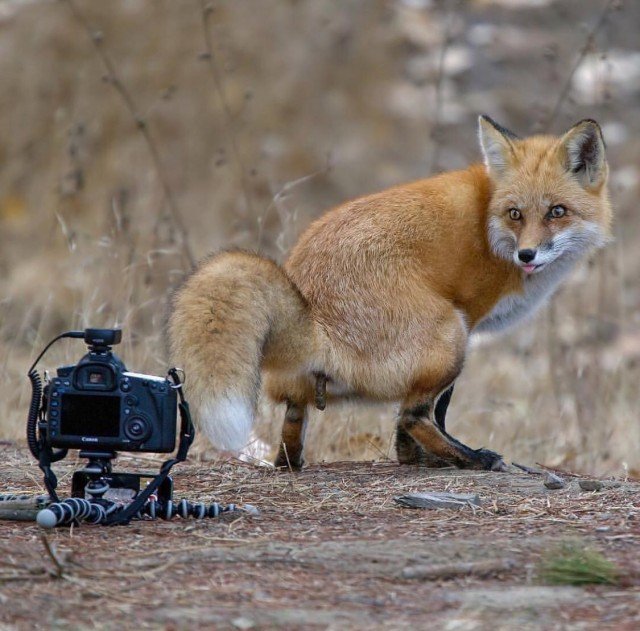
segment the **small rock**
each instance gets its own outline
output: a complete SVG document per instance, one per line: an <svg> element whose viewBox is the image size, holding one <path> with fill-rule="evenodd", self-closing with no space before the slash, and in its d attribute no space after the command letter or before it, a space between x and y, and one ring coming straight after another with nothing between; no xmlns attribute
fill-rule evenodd
<svg viewBox="0 0 640 631"><path fill-rule="evenodd" d="M580 488L584 491L599 491L604 487L601 481L591 479L593 480L579 480L579 484Z"/></svg>
<svg viewBox="0 0 640 631"><path fill-rule="evenodd" d="M231 623L235 628L243 630L247 630L252 628L256 626L255 622L249 618L245 617L239 617L232 620Z"/></svg>
<svg viewBox="0 0 640 631"><path fill-rule="evenodd" d="M564 479L550 472L545 475L543 483L546 488L549 489L555 490L564 488L566 484L565 483Z"/></svg>

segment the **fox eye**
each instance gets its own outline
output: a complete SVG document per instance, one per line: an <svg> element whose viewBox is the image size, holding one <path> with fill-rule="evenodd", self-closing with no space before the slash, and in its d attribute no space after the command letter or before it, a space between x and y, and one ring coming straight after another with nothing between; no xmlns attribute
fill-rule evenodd
<svg viewBox="0 0 640 631"><path fill-rule="evenodd" d="M509 215L512 220L517 221L521 219L521 212L516 208L510 208L508 212L509 212Z"/></svg>
<svg viewBox="0 0 640 631"><path fill-rule="evenodd" d="M566 213L566 209L564 206L560 205L556 205L552 207L551 208L548 214L549 218L559 218L563 217Z"/></svg>

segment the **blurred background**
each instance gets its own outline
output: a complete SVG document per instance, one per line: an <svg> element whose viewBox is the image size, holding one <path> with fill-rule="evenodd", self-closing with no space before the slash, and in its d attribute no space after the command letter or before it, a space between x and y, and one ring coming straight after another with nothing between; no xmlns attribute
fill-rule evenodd
<svg viewBox="0 0 640 631"><path fill-rule="evenodd" d="M347 199L478 160L476 116L483 111L521 135L544 131L560 133L582 117L596 118L603 126L612 171L611 188L615 211L615 243L578 269L538 317L503 337L475 339L447 420L451 433L472 446L488 446L521 463L535 462L594 472L640 475L640 214L638 210L640 129L640 2L601 0L173 0L0 0L0 439L22 440L30 393L25 373L36 353L49 338L68 328L121 325L126 336L119 352L131 370L163 374L168 362L163 328L169 297L195 259L227 245L258 249L281 261L306 226L326 209ZM358 405L313 412L307 440L307 461L393 458L393 406ZM283 412L264 403L253 455L269 460L277 442ZM77 361L85 350L79 342L63 342L46 357L46 368ZM200 442L200 457L209 457L209 448Z"/></svg>

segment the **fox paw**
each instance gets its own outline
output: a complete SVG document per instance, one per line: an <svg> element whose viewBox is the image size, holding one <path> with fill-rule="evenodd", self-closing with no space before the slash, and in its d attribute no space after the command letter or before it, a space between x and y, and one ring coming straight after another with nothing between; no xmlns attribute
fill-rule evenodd
<svg viewBox="0 0 640 631"><path fill-rule="evenodd" d="M507 466L502 459L502 456L494 452L487 449L482 448L474 451L477 459L472 468L476 469L494 471L507 471Z"/></svg>

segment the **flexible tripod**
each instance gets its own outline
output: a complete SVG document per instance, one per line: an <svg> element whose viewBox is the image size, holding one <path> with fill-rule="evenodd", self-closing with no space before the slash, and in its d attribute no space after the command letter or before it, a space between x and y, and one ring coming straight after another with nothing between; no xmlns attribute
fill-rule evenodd
<svg viewBox="0 0 640 631"><path fill-rule="evenodd" d="M37 514L37 524L47 528L82 521L91 524L107 524L115 513L124 509L123 503L104 497L109 491L123 489L131 492L131 498L138 496L142 488L142 480L146 478L153 480L155 476L148 474L118 473L112 471L112 461L118 455L114 452L81 451L79 456L88 459L87 465L81 470L74 472L72 479L72 498L51 504ZM184 518L193 517L198 519L219 517L222 513L243 512L249 514L257 514L258 510L249 504L239 508L236 504L223 505L215 502L210 505L202 503L193 503L183 499L177 502L173 502L173 482L171 477L167 475L155 491L132 517L139 519L149 518L154 519L159 517L167 520L177 516Z"/></svg>

